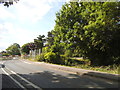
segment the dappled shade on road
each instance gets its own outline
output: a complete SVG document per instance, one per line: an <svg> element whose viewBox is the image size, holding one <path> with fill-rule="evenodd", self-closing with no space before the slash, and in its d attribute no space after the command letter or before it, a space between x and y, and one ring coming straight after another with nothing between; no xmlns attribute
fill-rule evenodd
<svg viewBox="0 0 120 90"><path fill-rule="evenodd" d="M93 79L95 80L92 79L94 78L85 77L87 76L82 76L74 74L69 74L69 76L68 77L57 74L53 73L55 72L43 71L45 72L41 72L26 74L18 74L24 77L30 81L34 83L42 88L115 88L119 86L112 83L111 84L109 83L98 80Z"/></svg>

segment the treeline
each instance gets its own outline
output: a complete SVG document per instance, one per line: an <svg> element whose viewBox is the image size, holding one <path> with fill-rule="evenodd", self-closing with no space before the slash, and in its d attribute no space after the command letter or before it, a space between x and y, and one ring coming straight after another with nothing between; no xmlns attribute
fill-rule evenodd
<svg viewBox="0 0 120 90"><path fill-rule="evenodd" d="M15 43L11 45L5 50L7 51L4 51L0 52L1 55L4 56L8 56L12 55L13 56L17 55L21 55L20 50L20 45L16 43Z"/></svg>
<svg viewBox="0 0 120 90"><path fill-rule="evenodd" d="M83 57L88 59L91 61L91 65L104 65L119 64L120 62L120 2L72 2L64 4L61 9L56 15L56 21L55 19L56 24L54 28L55 29L48 33L48 55L53 55L50 57L54 56L56 63L57 61L60 62L61 60L61 56L70 57ZM53 60L52 58L51 61Z"/></svg>
<svg viewBox="0 0 120 90"><path fill-rule="evenodd" d="M40 35L36 40L35 38L33 43L28 43L23 45L21 48L22 53L26 54L30 54L29 53L30 50L41 49L41 54L36 56L36 60L60 64L66 64L70 59L70 57L83 57L84 59L88 59L91 63L91 65L106 65L119 64L120 62L120 2L82 2L78 1L80 2L73 2L65 3L62 7L60 11L56 13L56 17L54 29L49 32L48 31L48 35L45 39L44 35Z"/></svg>

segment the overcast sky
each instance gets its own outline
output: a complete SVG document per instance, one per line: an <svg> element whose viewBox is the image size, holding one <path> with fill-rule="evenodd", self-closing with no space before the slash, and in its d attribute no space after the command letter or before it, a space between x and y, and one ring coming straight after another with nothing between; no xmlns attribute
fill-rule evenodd
<svg viewBox="0 0 120 90"><path fill-rule="evenodd" d="M56 17L55 18L55 13L60 10L61 6L65 3L65 0L32 0L21 0L17 3L13 3L15 4L13 5L8 8L3 6L3 4L0 4L0 51L4 50L9 46L14 43L17 43L21 45L21 46L26 43L31 42L39 35L47 35L47 32L52 30L54 27L55 23L54 21ZM66 0L67 1L69 0Z"/></svg>

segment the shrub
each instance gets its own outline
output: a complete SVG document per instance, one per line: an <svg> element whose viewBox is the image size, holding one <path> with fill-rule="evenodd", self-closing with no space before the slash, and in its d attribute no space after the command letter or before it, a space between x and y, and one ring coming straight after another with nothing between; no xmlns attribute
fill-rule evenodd
<svg viewBox="0 0 120 90"><path fill-rule="evenodd" d="M61 63L60 58L61 57L57 54L53 52L49 52L45 54L45 61L51 63L60 64Z"/></svg>
<svg viewBox="0 0 120 90"><path fill-rule="evenodd" d="M11 54L5 53L3 53L2 56L9 56Z"/></svg>
<svg viewBox="0 0 120 90"><path fill-rule="evenodd" d="M79 60L75 58L71 58L65 55L61 55L61 58L62 64L69 66L75 66L80 64L83 65L81 64L85 64L89 65L89 61L86 59L87 60L80 59L82 60Z"/></svg>
<svg viewBox="0 0 120 90"><path fill-rule="evenodd" d="M49 47L44 47L42 50L43 53L46 53L50 51Z"/></svg>
<svg viewBox="0 0 120 90"><path fill-rule="evenodd" d="M36 56L35 59L37 61L45 61L44 54L45 53L41 53L41 54Z"/></svg>
<svg viewBox="0 0 120 90"><path fill-rule="evenodd" d="M66 50L65 53L66 58L67 57L71 57L73 53L72 52L71 50Z"/></svg>
<svg viewBox="0 0 120 90"><path fill-rule="evenodd" d="M61 64L66 65L67 65L69 57L68 57L65 55L61 55L60 54Z"/></svg>

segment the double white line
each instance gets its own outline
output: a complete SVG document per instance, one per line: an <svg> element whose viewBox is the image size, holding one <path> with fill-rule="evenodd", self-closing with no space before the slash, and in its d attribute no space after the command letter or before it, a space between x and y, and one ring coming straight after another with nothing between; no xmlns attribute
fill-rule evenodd
<svg viewBox="0 0 120 90"><path fill-rule="evenodd" d="M19 77L21 79L26 82L34 88L39 89L37 90L41 90L43 89L39 87L26 79L22 77L13 71L5 67L7 69L12 73ZM22 88L25 90L27 90L26 87L25 87L16 80L11 76L10 75L10 74L6 72L3 68L1 68L3 72L7 75L17 84Z"/></svg>

